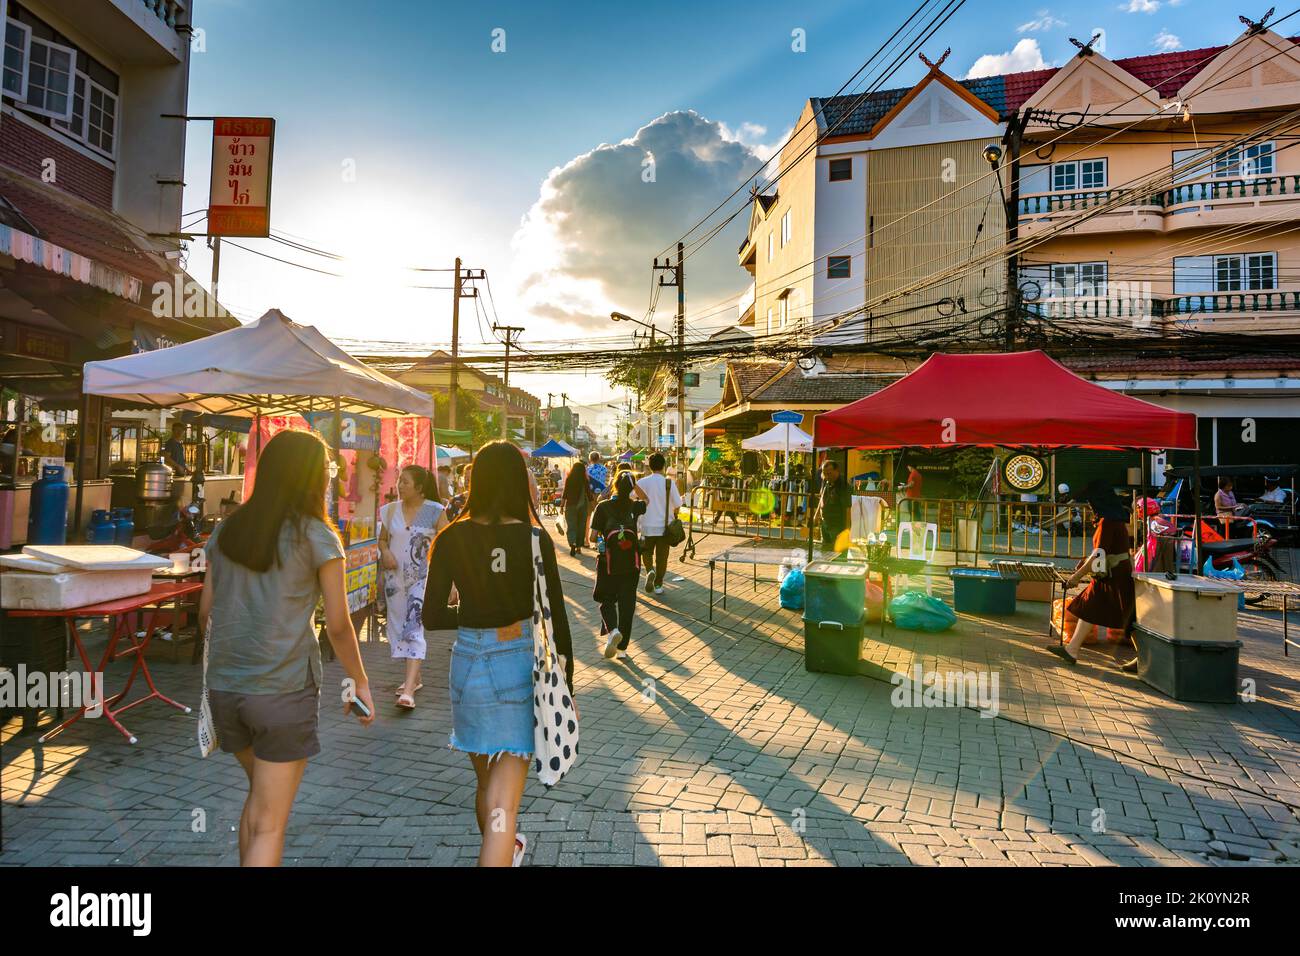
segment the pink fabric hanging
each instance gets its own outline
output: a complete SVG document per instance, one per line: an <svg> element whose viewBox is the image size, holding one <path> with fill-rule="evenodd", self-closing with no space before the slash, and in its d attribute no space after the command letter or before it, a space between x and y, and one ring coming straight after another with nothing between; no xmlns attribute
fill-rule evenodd
<svg viewBox="0 0 1300 956"><path fill-rule="evenodd" d="M413 464L436 470L436 464L431 468L430 419L420 417L384 418L381 423L380 440L380 454L387 466L380 478L380 499L385 500L388 493L395 493L397 478L401 468Z"/></svg>
<svg viewBox="0 0 1300 956"><path fill-rule="evenodd" d="M287 416L261 416L260 427L255 435L250 433L248 451L246 459L242 500L247 502L253 490L257 465L256 457L274 435L284 430L309 431L308 423L299 415ZM253 428L257 428L257 420L254 420Z"/></svg>

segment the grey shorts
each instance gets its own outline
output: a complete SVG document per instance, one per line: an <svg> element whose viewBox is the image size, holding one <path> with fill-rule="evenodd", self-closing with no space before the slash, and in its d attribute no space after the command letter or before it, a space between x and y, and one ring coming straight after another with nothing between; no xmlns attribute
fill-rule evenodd
<svg viewBox="0 0 1300 956"><path fill-rule="evenodd" d="M318 734L319 689L314 685L301 691L273 694L250 694L209 689L209 699L221 750L236 754L251 747L255 758L270 762L290 762L315 756L321 749Z"/></svg>

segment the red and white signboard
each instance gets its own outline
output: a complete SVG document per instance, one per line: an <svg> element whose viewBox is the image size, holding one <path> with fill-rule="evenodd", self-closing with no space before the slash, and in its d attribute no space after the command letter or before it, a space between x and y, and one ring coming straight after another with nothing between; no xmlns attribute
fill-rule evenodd
<svg viewBox="0 0 1300 956"><path fill-rule="evenodd" d="M212 165L207 233L212 236L265 237L269 235L269 217L275 120L271 118L216 118L213 127Z"/></svg>

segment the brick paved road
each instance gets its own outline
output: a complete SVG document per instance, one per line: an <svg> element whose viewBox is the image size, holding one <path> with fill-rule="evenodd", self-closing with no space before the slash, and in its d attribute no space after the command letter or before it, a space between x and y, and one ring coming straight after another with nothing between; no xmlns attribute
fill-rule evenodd
<svg viewBox="0 0 1300 956"><path fill-rule="evenodd" d="M866 668L878 677L912 668L997 673L1000 711L995 719L966 707L894 707L887 680L810 674L803 667L800 617L777 607L773 582L753 591L746 576L733 576L730 607L707 624L707 564L673 562L671 574L686 573L663 597L643 599L629 664L606 663L589 636L576 641L584 757L562 785L549 792L530 782L520 828L532 837L531 864L699 866L917 864L952 866L1212 864L1300 861L1300 720L1300 657L1282 658L1278 614L1249 614L1242 674L1257 682L1258 701L1230 706L1179 704L1106 667L1100 654L1067 671L1042 650L1045 610L1034 604L998 624L966 617L948 634L919 635L892 630L865 645ZM83 722L44 747L4 726L4 864L233 864L243 777L230 757L197 758L193 718L149 704L128 714L141 743L130 748L105 723ZM379 721L367 731L329 706L322 711L323 752L308 769L291 824L287 864L468 864L476 857L472 774L464 757L446 749L449 715L445 686L450 634L433 641L417 712L401 714L386 702L401 674L379 642L364 645L367 665L384 698ZM569 613L578 635L595 635L590 596L593 560L561 557ZM197 701L198 669L184 663L153 664L160 687L185 702ZM326 685L338 684L340 669L329 664Z"/></svg>

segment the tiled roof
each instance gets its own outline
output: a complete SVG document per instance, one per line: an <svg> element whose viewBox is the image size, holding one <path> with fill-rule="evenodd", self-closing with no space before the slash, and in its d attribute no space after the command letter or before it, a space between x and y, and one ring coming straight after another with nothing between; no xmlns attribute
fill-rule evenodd
<svg viewBox="0 0 1300 956"><path fill-rule="evenodd" d="M0 171L0 196L12 204L37 231L37 237L85 256L143 281L147 289L154 281L171 281L174 272L162 265L161 256L144 252L133 238L128 226L117 218L54 189L7 171Z"/></svg>
<svg viewBox="0 0 1300 956"><path fill-rule="evenodd" d="M744 360L730 363L730 370L740 391L740 401L748 400L754 391L784 368L788 363L772 360Z"/></svg>
<svg viewBox="0 0 1300 956"><path fill-rule="evenodd" d="M898 379L895 375L832 374L806 375L793 363L790 368L777 379L762 387L750 396L751 401L769 403L806 404L823 402L836 405L851 402L880 390Z"/></svg>
<svg viewBox="0 0 1300 956"><path fill-rule="evenodd" d="M1227 358L1192 359L1160 356L1152 357L1119 356L1098 358L1082 357L1063 357L1060 361L1078 374L1167 374L1194 375L1200 373L1291 371L1300 368L1300 350L1294 356L1276 355L1244 355Z"/></svg>
<svg viewBox="0 0 1300 956"><path fill-rule="evenodd" d="M1144 84L1153 88L1161 99L1172 98L1212 59L1227 48L1220 46L1115 59L1114 64ZM832 135L864 135L910 91L911 87L873 92L859 101L859 95L839 96L816 100L814 110L819 103L828 130L844 119ZM1040 70L962 80L957 82L1001 114L1018 109L1057 73L1060 67ZM1300 43L1300 37L1291 37L1292 42Z"/></svg>

